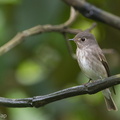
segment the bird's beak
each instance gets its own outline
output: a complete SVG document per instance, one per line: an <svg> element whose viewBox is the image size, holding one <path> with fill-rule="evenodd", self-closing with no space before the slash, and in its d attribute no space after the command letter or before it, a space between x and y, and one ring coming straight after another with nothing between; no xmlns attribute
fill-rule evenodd
<svg viewBox="0 0 120 120"><path fill-rule="evenodd" d="M69 39L67 40L74 41L74 39L73 39Z"/></svg>

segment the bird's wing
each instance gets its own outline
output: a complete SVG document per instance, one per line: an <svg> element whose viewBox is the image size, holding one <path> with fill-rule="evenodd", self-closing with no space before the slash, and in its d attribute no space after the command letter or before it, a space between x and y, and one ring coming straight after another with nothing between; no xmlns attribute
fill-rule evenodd
<svg viewBox="0 0 120 120"><path fill-rule="evenodd" d="M106 59L103 53L102 53L102 50L100 50L101 52L99 53L98 54L99 59L103 65L106 70L108 78L110 76L110 72L108 64ZM115 95L116 93L116 92L114 86L112 88Z"/></svg>
<svg viewBox="0 0 120 120"><path fill-rule="evenodd" d="M107 73L108 78L110 76L110 72L108 64L106 59L103 53L102 52L98 54L99 59L103 65Z"/></svg>

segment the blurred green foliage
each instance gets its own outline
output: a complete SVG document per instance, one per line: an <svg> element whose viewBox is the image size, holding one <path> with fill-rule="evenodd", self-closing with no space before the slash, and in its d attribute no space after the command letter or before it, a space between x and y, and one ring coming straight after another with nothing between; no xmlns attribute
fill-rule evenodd
<svg viewBox="0 0 120 120"><path fill-rule="evenodd" d="M87 82L89 80L81 72L76 60L73 60L69 54L66 45L66 43L62 34L53 32L51 33L46 33L34 36L28 38L22 43L5 54L0 57L0 96L10 98L22 98L31 97L37 95L42 95L57 91L58 90ZM0 0L0 44L1 46L11 39L17 32L30 28L39 24L43 25L46 24L60 24L67 20L69 16L69 6L64 3L60 0ZM120 118L119 112L107 112L106 108L102 94L100 93L93 95L87 95L75 97L70 98L53 103L38 109L34 108L0 108L0 114L7 114L7 120L19 120L23 119L28 120L86 120L108 120L119 120ZM120 51L120 36L119 31L107 25L98 22L98 26L92 31L96 37L102 49L103 48L112 48L118 51L116 53L107 55L108 61L110 65L111 75L119 73L120 69L120 59L119 55ZM119 8L120 0L113 1L108 0L104 1L88 0L88 1L102 9L113 13L120 16L120 6ZM71 28L76 28L84 30L91 26L94 21L85 18L80 14L78 18L74 23ZM115 96L113 96L115 100L119 110L120 110L120 100L119 91L120 87L117 85L116 90L118 94ZM71 43L75 52L76 47L74 43ZM73 34L68 37L72 38Z"/></svg>

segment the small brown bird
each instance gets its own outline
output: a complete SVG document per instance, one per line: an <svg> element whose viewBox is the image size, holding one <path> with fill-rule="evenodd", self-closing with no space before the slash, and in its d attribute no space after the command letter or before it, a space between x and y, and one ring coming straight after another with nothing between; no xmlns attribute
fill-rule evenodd
<svg viewBox="0 0 120 120"><path fill-rule="evenodd" d="M83 31L85 32L81 32L76 35L73 39L69 39L72 40L76 43L77 46L76 53L77 60L80 67L83 72L90 80L94 80L101 79L101 80L107 77L109 77L109 68L105 57L94 36L90 33L87 31ZM117 108L112 98L111 93L109 89L109 88L106 89L102 91L102 92L104 96L106 104L108 111L115 110L117 110Z"/></svg>

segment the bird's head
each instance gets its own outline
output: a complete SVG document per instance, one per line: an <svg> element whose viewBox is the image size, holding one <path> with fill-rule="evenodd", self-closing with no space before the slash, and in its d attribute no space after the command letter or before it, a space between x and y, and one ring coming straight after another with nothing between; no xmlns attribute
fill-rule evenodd
<svg viewBox="0 0 120 120"><path fill-rule="evenodd" d="M92 34L87 31L82 31L84 32L79 32L73 39L69 39L69 40L73 40L76 44L78 48L79 46L80 50L82 48L91 46L96 44L97 43L95 37L92 35L94 34Z"/></svg>

